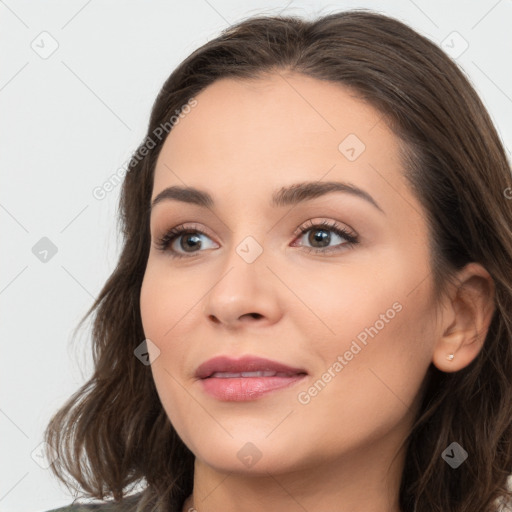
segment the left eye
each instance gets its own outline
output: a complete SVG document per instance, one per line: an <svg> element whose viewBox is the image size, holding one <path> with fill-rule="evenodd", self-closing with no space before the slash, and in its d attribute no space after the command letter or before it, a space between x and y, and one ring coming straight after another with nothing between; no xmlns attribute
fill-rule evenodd
<svg viewBox="0 0 512 512"><path fill-rule="evenodd" d="M336 223L330 224L326 222L323 222L318 224L311 224L300 228L301 238L309 232L307 239L308 243L312 244L312 247L306 247L307 252L328 252L337 251L342 246L352 246L359 243L357 235L354 234ZM333 232L337 237L341 239L341 243L336 244L334 247L327 247L332 240L332 236L328 233Z"/></svg>

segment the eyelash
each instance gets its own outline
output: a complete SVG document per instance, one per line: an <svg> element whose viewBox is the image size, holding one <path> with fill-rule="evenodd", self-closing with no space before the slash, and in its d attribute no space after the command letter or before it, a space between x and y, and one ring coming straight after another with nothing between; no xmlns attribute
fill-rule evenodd
<svg viewBox="0 0 512 512"><path fill-rule="evenodd" d="M172 258L186 258L195 257L193 252L189 257L173 250L168 249L169 245L182 235L189 234L199 234L209 237L206 233L200 229L193 226L189 227L184 227L181 225L166 231L163 236L159 237L156 242L157 249L163 252L168 252ZM335 222L331 223L324 221L318 223L314 223L308 220L309 224L300 227L296 236L300 237L311 230L319 230L330 231L345 239L347 241L337 247L352 247L359 243L359 238ZM304 247L307 253L325 253L336 252L341 249L329 248L324 249L322 248Z"/></svg>

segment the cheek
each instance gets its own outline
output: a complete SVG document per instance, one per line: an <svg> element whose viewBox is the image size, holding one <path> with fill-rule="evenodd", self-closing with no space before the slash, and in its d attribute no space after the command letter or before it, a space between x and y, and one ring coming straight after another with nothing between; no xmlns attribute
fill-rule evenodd
<svg viewBox="0 0 512 512"><path fill-rule="evenodd" d="M431 282L425 278L430 272L425 246L420 247L395 244L383 244L376 248L349 253L343 263L319 264L298 273L293 282L296 290L312 314L302 315L303 328L307 329L310 339L321 339L320 351L326 349L330 356L349 349L352 341L357 339L362 346L377 345L377 340L381 340L379 346L385 343L388 350L392 348L410 350L410 339L425 337L424 324L428 325L431 317L429 298ZM295 299L289 303L296 309L304 306Z"/></svg>
<svg viewBox="0 0 512 512"><path fill-rule="evenodd" d="M199 299L208 291L208 286L204 281L188 272L179 272L164 263L149 261L145 273L140 292L140 307L142 324L145 336L158 348L158 358L152 358L151 368L157 390L168 415L174 419L174 404L190 401L190 397L183 389L184 370L191 345L193 347L198 324L198 312L202 306Z"/></svg>
<svg viewBox="0 0 512 512"><path fill-rule="evenodd" d="M141 288L140 299L141 318L145 336L157 347L154 353L159 355L156 358L152 356L151 370L156 389L161 403L168 417L175 428L187 437L187 431L185 419L190 414L197 415L197 411L189 410L190 402L189 397L183 387L178 370L181 366L186 355L185 350L187 343L183 343L183 327L186 322L184 315L188 305L182 294L169 292L177 288L168 276L155 271L155 267L148 265Z"/></svg>
<svg viewBox="0 0 512 512"><path fill-rule="evenodd" d="M326 452L376 440L393 430L407 432L406 424L413 419L419 391L430 362L428 335L428 322L425 318L425 310L405 296L396 301L397 295L392 293L390 304L387 296L382 296L384 307L380 307L379 302L362 301L360 312L355 316L332 318L332 325L338 336L326 336L318 347L323 364L305 387L300 389L298 417L305 437L318 435L319 418L329 418L328 424L322 425L323 439L320 444ZM387 321L378 317L381 313L386 316Z"/></svg>
<svg viewBox="0 0 512 512"><path fill-rule="evenodd" d="M350 389L350 396L344 398L358 408L363 403L368 403L368 411L381 406L380 400L386 396L400 407L400 399L407 404L413 403L416 389L421 383L431 361L433 335L432 328L432 311L428 302L428 281L418 287L418 273L412 264L404 261L402 265L386 265L381 258L382 267L360 269L352 268L350 272L329 270L315 273L315 277L295 282L313 315L294 316L302 323L301 330L309 340L314 340L310 347L316 358L313 381L318 382L317 391L311 390L313 396L321 393L324 398L317 401L340 402L339 393Z"/></svg>
<svg viewBox="0 0 512 512"><path fill-rule="evenodd" d="M153 342L147 346L153 347L151 368L157 390L163 403L172 402L166 399L179 393L179 385L175 379L179 377L177 370L181 367L186 356L187 338L187 330L192 329L191 324L194 315L188 299L181 291L177 292L176 286L166 274L155 272L153 267L148 266L141 286L140 303L141 319L145 337Z"/></svg>
<svg viewBox="0 0 512 512"><path fill-rule="evenodd" d="M323 267L319 265L314 272L304 272L302 276L294 279L294 289L302 300L302 303L295 299L291 300L287 307L289 311L304 311L304 305L308 308L307 314L294 315L294 321L302 322L302 331L307 333L307 338L314 341L320 353L327 352L331 356L348 349L352 340L357 338L362 342L376 332L388 330L388 326L400 315L401 306L396 288L390 280L377 283L374 272L362 267L346 269L332 265Z"/></svg>
<svg viewBox="0 0 512 512"><path fill-rule="evenodd" d="M140 300L141 319L146 337L155 339L165 344L167 340L171 341L177 334L192 329L197 320L192 318L198 314L196 309L201 307L199 299L207 292L206 285L202 285L194 280L194 275L189 272L180 272L161 262L153 262L149 260L141 287Z"/></svg>

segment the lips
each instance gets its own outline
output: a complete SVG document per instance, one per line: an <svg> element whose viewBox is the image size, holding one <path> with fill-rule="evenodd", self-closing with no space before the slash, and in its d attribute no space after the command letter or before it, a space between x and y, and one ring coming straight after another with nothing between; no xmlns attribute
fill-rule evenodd
<svg viewBox="0 0 512 512"><path fill-rule="evenodd" d="M251 356L245 356L239 359L235 359L225 356L218 356L207 361L199 366L195 374L196 378L203 379L213 377L223 378L244 377L269 377L273 376L284 377L288 377L301 374L307 374L306 370L301 368L291 367L278 362L263 358Z"/></svg>
<svg viewBox="0 0 512 512"><path fill-rule="evenodd" d="M305 378L307 374L306 370L286 365L267 359L250 356L245 356L239 359L234 359L224 356L220 356L209 360L199 366L195 374L201 385L203 391L218 400L236 402L254 400L264 395L289 387Z"/></svg>

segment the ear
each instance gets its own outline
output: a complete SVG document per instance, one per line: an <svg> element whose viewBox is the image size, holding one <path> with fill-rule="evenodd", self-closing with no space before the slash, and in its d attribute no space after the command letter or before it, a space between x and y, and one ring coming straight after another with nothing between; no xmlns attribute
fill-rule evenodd
<svg viewBox="0 0 512 512"><path fill-rule="evenodd" d="M467 366L476 358L483 346L495 309L495 303L494 299L495 287L493 279L482 265L472 262L465 266L458 274L458 284L450 289L442 314L441 334L435 345L432 362L440 370L446 372L455 372ZM450 354L454 354L452 359L447 358Z"/></svg>

